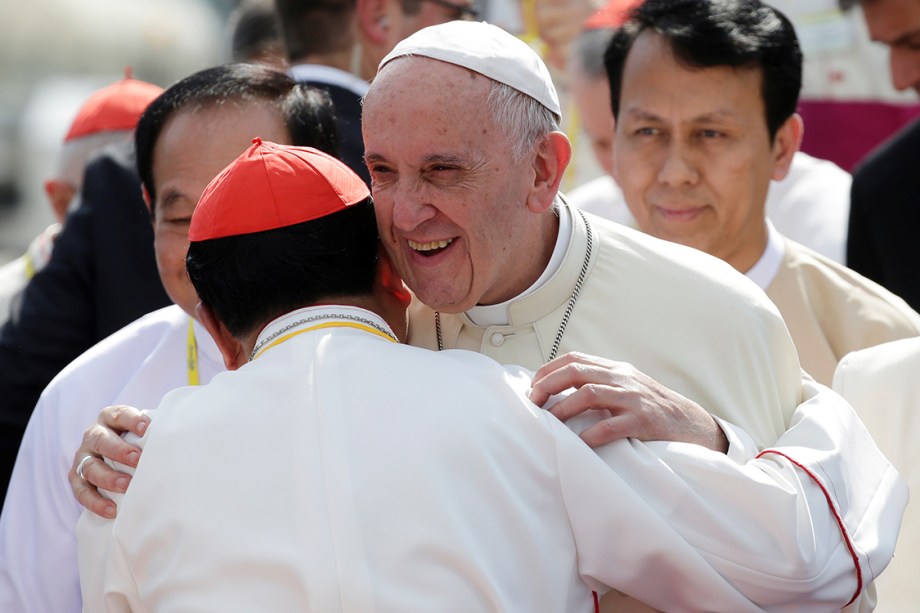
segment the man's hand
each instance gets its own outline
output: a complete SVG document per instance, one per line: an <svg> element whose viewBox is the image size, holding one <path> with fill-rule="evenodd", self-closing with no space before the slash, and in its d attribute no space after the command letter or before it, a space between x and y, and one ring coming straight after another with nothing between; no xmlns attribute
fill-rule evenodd
<svg viewBox="0 0 920 613"><path fill-rule="evenodd" d="M130 431L142 437L150 422L149 418L137 409L129 406L121 405L103 408L96 422L85 431L81 445L75 454L73 463L68 475L75 498L84 507L103 518L115 518L116 506L113 501L100 495L98 488L120 493L125 492L132 476L112 469L102 458L106 458L136 468L142 449L124 441L120 435ZM88 456L82 467L83 479L77 473L78 465Z"/></svg>
<svg viewBox="0 0 920 613"><path fill-rule="evenodd" d="M556 403L550 410L561 422L590 409L608 410L612 415L582 432L580 437L593 448L618 439L629 437L644 441L661 440L693 443L724 453L728 448L727 438L718 423L698 404L667 388L629 364L578 353L568 353L545 364L534 376L530 399L539 406L543 406L551 396L570 388L575 388L575 392Z"/></svg>

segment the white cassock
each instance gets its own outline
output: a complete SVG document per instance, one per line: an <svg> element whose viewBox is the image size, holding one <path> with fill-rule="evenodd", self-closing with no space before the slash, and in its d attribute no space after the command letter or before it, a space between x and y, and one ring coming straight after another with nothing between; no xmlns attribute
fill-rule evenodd
<svg viewBox="0 0 920 613"><path fill-rule="evenodd" d="M79 613L82 607L77 560L76 526L82 509L73 496L67 475L85 429L94 421L102 407L115 404L154 408L168 391L189 384L189 324L194 320L177 306L173 305L146 315L89 349L59 373L44 391L32 414L19 450L0 521L0 611L23 613ZM220 353L207 331L195 321L192 327L199 383L206 383L217 373L224 370Z"/></svg>
<svg viewBox="0 0 920 613"><path fill-rule="evenodd" d="M553 356L553 348L558 342L558 356L573 350L629 363L671 389L699 403L704 409L748 431L758 447L783 451L815 479L814 484L828 493L827 504L801 507L815 524L815 531L846 547L853 562L860 593L890 560L907 496L905 485L859 423L810 437L785 434L806 401L829 414L853 414L846 402L831 390L817 385L802 373L791 337L775 306L755 284L721 260L694 249L660 240L569 208L560 198L560 234L546 272L528 291L504 304L481 307L459 314L439 314L442 346L474 350L502 362L537 369ZM409 343L437 349L438 327L434 312L416 301L410 308ZM842 533L834 534L819 527L839 520ZM820 566L813 566L809 576L820 586ZM756 550L733 552L742 559L757 555Z"/></svg>
<svg viewBox="0 0 920 613"><path fill-rule="evenodd" d="M841 393L853 406L885 454L900 471L914 491L920 490L920 444L920 337L896 341L849 354L841 360L834 377L834 389ZM916 503L905 514L895 558L878 580L878 612L895 613L913 610L920 601L920 583L917 576L917 570L920 563L920 506Z"/></svg>
<svg viewBox="0 0 920 613"><path fill-rule="evenodd" d="M388 341L384 320L363 309L329 306L298 310L272 322L258 337L270 341L252 363L214 378L209 386L176 390L163 400L145 437L145 450L127 495L117 496L119 515L113 523L86 512L78 525L81 575L87 610L224 611L590 611L594 605L592 591L612 587L663 609L677 611L731 611L784 610L790 592L801 590L795 611L824 611L847 600L857 584L849 556L836 555L840 533L835 523L814 523L805 509L826 506L825 495L808 476L778 455L739 464L727 456L690 444L617 441L594 452L552 416L527 402L528 374L467 351L432 352ZM821 415L817 403L805 402L788 436L812 438L817 430L832 438L849 425L847 413ZM807 574L811 557L817 558L823 577ZM748 551L743 565L731 559L740 547Z"/></svg>

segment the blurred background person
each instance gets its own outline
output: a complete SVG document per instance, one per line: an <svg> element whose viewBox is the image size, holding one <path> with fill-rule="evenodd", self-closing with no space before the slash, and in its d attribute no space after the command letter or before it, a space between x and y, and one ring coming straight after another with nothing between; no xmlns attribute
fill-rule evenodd
<svg viewBox="0 0 920 613"><path fill-rule="evenodd" d="M0 488L4 493L25 426L42 390L64 366L95 343L144 314L169 303L158 276L152 245L153 236L148 211L142 199L133 153L133 129L143 109L163 90L145 82L127 79L102 90L87 103L74 125L75 147L71 180L82 173L79 205L71 212L55 242L48 263L32 277L17 298L9 319L0 329L0 422ZM49 189L63 202L74 193L65 181L49 184ZM104 145L84 170L78 164L94 147Z"/></svg>
<svg viewBox="0 0 920 613"><path fill-rule="evenodd" d="M53 245L69 210L79 204L78 194L83 184L83 175L88 162L106 146L117 143L130 143L133 139L133 130L138 118L150 101L163 91L159 86L131 78L129 70L125 78L94 93L79 110L66 135L57 159L55 173L44 182L44 189L56 220L32 242L24 255L0 268L0 324L8 319L12 300L26 285L29 280L49 262Z"/></svg>
<svg viewBox="0 0 920 613"><path fill-rule="evenodd" d="M920 131L920 119L916 119L887 142L872 152L855 172L851 196L852 202L847 250L847 264L855 270L876 281L902 297L916 309L920 309L920 285L917 274L920 263L920 242L917 237L920 226ZM871 39L888 48L891 83L896 89L908 92L915 98L920 91L920 0L866 0L860 3ZM852 5L852 1L842 3Z"/></svg>
<svg viewBox="0 0 920 613"><path fill-rule="evenodd" d="M241 0L228 17L225 36L231 62L261 63L283 70L287 68L287 56L278 21L274 0Z"/></svg>

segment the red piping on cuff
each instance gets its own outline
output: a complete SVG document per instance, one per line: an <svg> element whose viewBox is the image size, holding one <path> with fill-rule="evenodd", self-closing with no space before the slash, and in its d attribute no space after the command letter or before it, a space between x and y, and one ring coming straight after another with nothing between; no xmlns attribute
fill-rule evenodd
<svg viewBox="0 0 920 613"><path fill-rule="evenodd" d="M836 507L830 494L818 477L809 469L783 452L769 449L766 449L756 456L758 459L767 454L774 454L783 457L806 473L821 489L834 516L855 565L858 583L858 588L850 600L845 606L853 603L861 593L863 589L863 581L861 568L857 553L843 521Z"/></svg>

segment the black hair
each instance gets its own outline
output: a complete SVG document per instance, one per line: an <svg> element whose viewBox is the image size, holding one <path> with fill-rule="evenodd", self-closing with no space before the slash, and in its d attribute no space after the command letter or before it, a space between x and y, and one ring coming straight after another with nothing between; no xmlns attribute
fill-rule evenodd
<svg viewBox="0 0 920 613"><path fill-rule="evenodd" d="M762 95L765 107L767 127L771 140L786 120L795 113L801 88L802 74L802 54L793 26L784 14L758 0L647 0L631 10L630 19L615 34L605 54L605 65L609 82L613 115L616 119L619 114L623 72L628 54L638 36L647 29L667 40L677 60L690 67L701 68L725 66L758 69L762 71Z"/></svg>
<svg viewBox="0 0 920 613"><path fill-rule="evenodd" d="M283 38L289 61L295 62L311 54L322 54L340 51L349 48L352 43L349 27L355 13L356 0L276 0L276 9Z"/></svg>
<svg viewBox="0 0 920 613"><path fill-rule="evenodd" d="M250 64L229 64L199 71L175 83L151 103L142 115L135 130L135 142L138 172L149 197L152 214L155 206L156 192L153 174L153 160L156 143L167 120L179 111L188 108L196 108L229 100L264 101L276 106L288 129L292 144L314 147L336 156L338 144L334 112L330 99L326 93L306 85L298 84L285 74L265 66Z"/></svg>
<svg viewBox="0 0 920 613"><path fill-rule="evenodd" d="M263 232L192 242L186 260L188 275L202 303L208 306L233 335L238 338L268 321L293 310L329 298L370 296L374 290L377 262L378 234L372 200L369 198L344 210L312 221Z"/></svg>

